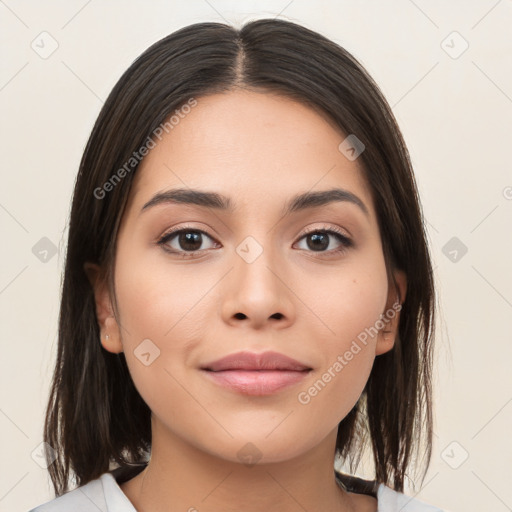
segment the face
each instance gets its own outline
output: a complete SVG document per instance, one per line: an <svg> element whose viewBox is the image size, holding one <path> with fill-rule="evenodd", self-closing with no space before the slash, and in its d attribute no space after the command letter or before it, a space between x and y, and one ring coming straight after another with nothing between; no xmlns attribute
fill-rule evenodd
<svg viewBox="0 0 512 512"><path fill-rule="evenodd" d="M118 315L114 319L111 298L105 288L96 284L97 311L105 350L124 353L134 384L152 411L153 426L210 454L238 463L246 449L263 462L285 461L311 449L328 437L357 402L369 376L375 356L391 349L398 325L397 292L388 282L374 204L358 160L350 161L338 148L346 136L319 113L302 104L279 96L243 91L203 97L146 156L137 171L118 237L114 276ZM222 357L242 351L260 354L270 350L295 359L310 371L220 372L222 376L201 368ZM232 208L172 201L167 193L177 189L194 190L222 195ZM347 193L327 202L303 202L288 212L284 211L298 195L328 191L339 188ZM402 301L405 295L405 278L397 272ZM234 388L225 383L236 381Z"/></svg>

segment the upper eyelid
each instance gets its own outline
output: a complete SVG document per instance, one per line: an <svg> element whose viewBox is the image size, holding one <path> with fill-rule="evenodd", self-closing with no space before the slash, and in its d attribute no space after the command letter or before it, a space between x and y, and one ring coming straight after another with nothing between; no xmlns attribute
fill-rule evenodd
<svg viewBox="0 0 512 512"><path fill-rule="evenodd" d="M303 232L301 236L304 236L311 233L318 232L334 232L334 233L343 235L346 238L350 238L350 235L342 233L347 231L341 228L333 226L327 226L329 225L322 227L318 227L308 228Z"/></svg>

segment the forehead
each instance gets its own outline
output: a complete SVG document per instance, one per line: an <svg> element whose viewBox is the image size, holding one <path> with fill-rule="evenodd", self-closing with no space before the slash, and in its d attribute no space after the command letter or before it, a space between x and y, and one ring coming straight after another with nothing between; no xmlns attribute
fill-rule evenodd
<svg viewBox="0 0 512 512"><path fill-rule="evenodd" d="M324 190L334 187L341 187L358 195L367 206L372 216L374 212L370 194L362 167L357 160L350 161L338 148L346 136L326 115L304 104L276 94L244 91L231 91L198 98L196 105L174 117L172 127L164 133L140 164L132 185L129 204L139 210L155 193L172 188L189 188L218 191L232 198L237 209L244 206L276 203L277 208L291 196L311 190Z"/></svg>

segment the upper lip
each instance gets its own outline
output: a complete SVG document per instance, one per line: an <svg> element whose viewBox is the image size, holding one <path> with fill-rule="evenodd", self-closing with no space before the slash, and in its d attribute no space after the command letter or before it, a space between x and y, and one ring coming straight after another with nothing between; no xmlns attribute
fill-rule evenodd
<svg viewBox="0 0 512 512"><path fill-rule="evenodd" d="M312 368L294 359L277 352L269 351L261 353L245 352L234 353L205 365L200 368L213 371L234 370L288 370L299 371L310 370Z"/></svg>

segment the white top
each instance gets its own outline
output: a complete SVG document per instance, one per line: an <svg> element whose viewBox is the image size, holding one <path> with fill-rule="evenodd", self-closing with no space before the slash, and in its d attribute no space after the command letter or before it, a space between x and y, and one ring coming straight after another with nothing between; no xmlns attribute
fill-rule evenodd
<svg viewBox="0 0 512 512"><path fill-rule="evenodd" d="M113 475L108 472L93 480L88 483L31 510L28 512L68 512L72 511L89 512L138 512L121 489ZM378 512L443 512L442 510L398 492L380 483L377 490Z"/></svg>

